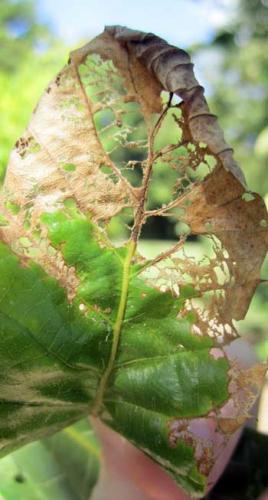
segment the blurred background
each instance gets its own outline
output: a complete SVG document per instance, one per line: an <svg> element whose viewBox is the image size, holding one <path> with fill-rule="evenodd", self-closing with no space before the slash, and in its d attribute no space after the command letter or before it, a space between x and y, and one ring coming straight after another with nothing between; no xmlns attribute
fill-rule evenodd
<svg viewBox="0 0 268 500"><path fill-rule="evenodd" d="M259 192L268 203L268 37L268 0L77 0L73 2L65 0L0 0L0 182L3 181L10 151L27 124L32 110L45 87L67 60L69 51L81 45L101 32L105 25L119 24L146 31L151 31L173 44L190 52L195 66L197 77L206 90L206 95L213 113L217 114L224 130L227 142L234 148L236 158L244 170L250 190ZM76 498L77 478L81 477L81 470L78 475L72 466L70 471L64 461L71 448L81 457L86 451L91 458L83 463L87 494L95 483L98 469L98 448L89 428L80 427L63 431L65 447L59 446L57 440L62 439L62 433L51 440L31 444L1 461L0 476L1 492L7 500L38 498L41 482L45 490L45 498ZM257 290L246 319L238 327L241 333L252 342L259 358L264 361L268 359L268 284L263 283ZM174 219L158 218L143 234L143 250L150 257L163 249L178 236L180 228ZM150 201L151 209L164 203L169 193L168 187L173 181L166 170L161 169L152 190ZM259 416L259 429L268 432L266 413L268 394L267 390L263 395ZM33 493L34 486L26 482L20 468L27 463L27 477L39 478L38 494ZM202 242L193 237L187 244L194 255L202 254ZM116 224L111 229L113 238L122 238L122 225ZM262 277L268 279L268 258L263 267ZM87 432L87 440L82 443L80 436ZM64 450L61 457L55 455L60 449ZM51 449L56 462L51 463ZM22 484L25 489L23 497Z"/></svg>

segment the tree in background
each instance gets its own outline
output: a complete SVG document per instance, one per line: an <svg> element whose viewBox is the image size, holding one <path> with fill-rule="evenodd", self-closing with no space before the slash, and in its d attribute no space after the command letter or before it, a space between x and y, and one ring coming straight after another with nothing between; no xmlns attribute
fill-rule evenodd
<svg viewBox="0 0 268 500"><path fill-rule="evenodd" d="M30 114L43 89L55 72L62 64L64 52L61 44L55 42L47 26L39 23L33 2L26 0L19 1L1 0L0 7L0 43L1 47L0 58L0 92L1 96L0 113L0 181L3 177L10 151L16 139L24 129Z"/></svg>
<svg viewBox="0 0 268 500"><path fill-rule="evenodd" d="M213 42L196 50L195 56L205 56L205 62L212 58L217 64L205 64L205 77L211 85L212 94L209 98L211 108L219 117L228 142L234 147L236 160L243 166L250 189L259 193L268 201L268 177L267 173L268 151L268 128L267 124L268 108L268 0L239 0L235 17L230 24L218 32L214 38ZM268 287L266 283L259 286L246 320L242 326L244 333L257 343L257 349L262 359L267 359L268 353L267 326L267 313ZM268 258L263 269L263 277L268 278Z"/></svg>
<svg viewBox="0 0 268 500"><path fill-rule="evenodd" d="M268 129L267 125L268 105L268 0L240 0L234 20L224 29L217 33L212 44L207 49L209 54L214 48L220 56L218 71L209 74L209 78L212 83L213 94L210 100L215 113L221 117L221 122L225 131L228 139L235 149L237 158L245 170L250 188L267 197L268 189L267 163L268 157Z"/></svg>
<svg viewBox="0 0 268 500"><path fill-rule="evenodd" d="M0 42L1 46L0 61L0 68L1 72L6 72L10 73L18 70L24 59L40 44L48 41L49 37L49 32L47 27L38 22L34 6L32 2L28 0L17 1L7 0L1 0L0 7Z"/></svg>

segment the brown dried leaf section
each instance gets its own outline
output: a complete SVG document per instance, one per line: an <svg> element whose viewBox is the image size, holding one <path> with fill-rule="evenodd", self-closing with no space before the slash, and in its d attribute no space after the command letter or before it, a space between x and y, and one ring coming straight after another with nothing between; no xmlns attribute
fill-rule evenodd
<svg viewBox="0 0 268 500"><path fill-rule="evenodd" d="M193 65L188 54L184 51L168 44L163 40L151 33L144 33L130 30L127 28L119 26L107 27L106 31L126 49L129 54L134 54L138 60L142 62L149 72L154 75L156 79L161 85L162 89L176 94L182 99L187 121L187 126L194 141L205 143L213 154L217 155L226 169L231 171L236 178L242 183L246 183L242 172L232 157L232 149L226 143L224 139L223 133L217 121L217 117L210 112L208 105L204 97L204 89L199 84L195 77L193 70Z"/></svg>
<svg viewBox="0 0 268 500"><path fill-rule="evenodd" d="M119 180L115 186L100 170L99 166L109 160L102 148L95 130L89 104L80 85L75 65L70 64L61 71L43 95L32 117L25 137L33 137L38 147L37 151L22 154L20 144L12 152L5 182L5 188L6 196L10 197L14 203L23 206L33 204L35 213L60 206L66 198L74 198L81 210L92 215L97 219L108 219L118 212L126 202L128 192ZM70 164L74 166L73 172L66 171L63 166Z"/></svg>
<svg viewBox="0 0 268 500"><path fill-rule="evenodd" d="M2 215L9 223L0 227L0 238L10 245L16 253L22 256L24 264L30 258L43 266L47 272L58 278L61 284L66 287L70 299L74 297L78 282L72 268L68 269L60 253L55 254L48 241L45 227L40 222L40 217L43 213L63 208L66 200L72 199L81 211L95 220L108 221L125 206L135 206L136 198L131 187L123 177L114 182L100 170L102 165L114 166L102 146L95 128L90 102L81 83L77 67L72 61L53 80L42 96L33 114L28 127L23 135L16 143L11 155L0 200L0 209ZM7 208L8 203L18 206L18 213L14 213ZM40 234L37 239L32 236L37 230Z"/></svg>
<svg viewBox="0 0 268 500"><path fill-rule="evenodd" d="M225 287L224 299L216 302L221 316L227 323L244 317L252 295L259 281L259 271L268 246L267 213L263 201L256 195L254 200L247 202L241 198L245 191L243 174L233 159L231 149L226 143L215 116L210 113L204 95L204 90L198 83L193 72L193 66L187 53L174 47L152 34L147 34L121 27L108 27L102 34L85 46L71 53L69 64L59 73L43 95L33 115L28 128L23 137L18 140L12 153L5 181L1 205L2 212L9 222L8 226L1 228L2 240L12 243L14 250L25 256L25 249L20 248L20 237L28 237L35 249L40 249L40 240L37 245L32 239L33 230L39 227L39 217L41 213L62 207L66 199L73 199L81 211L97 220L107 222L125 207L131 207L136 215L133 232L137 236L149 216L165 215L174 208L181 208L184 212L181 221L188 223L193 234L214 234L221 242L228 253L226 260L230 275L229 285ZM79 73L79 66L92 54L98 54L102 60L111 60L121 76L126 90L124 102L138 102L147 125L149 156L144 163L142 188L138 189L131 186L120 170L105 151L95 127L94 117L99 105L93 105L88 97ZM202 160L200 143L206 144L206 151L216 157L217 165L213 172L202 182L197 182L168 205L153 212L145 212L145 206L150 180L149 171L153 171L155 160L177 146L167 145L161 153L153 151L154 145L151 139L160 128L153 129L153 117L163 114L160 94L162 90L177 94L182 101L178 106L183 113L179 124L182 130L181 144L191 142ZM43 249L36 258L50 272L64 268L64 262L60 262L60 257L48 256L45 229L41 227ZM6 200L21 207L17 215L7 212L5 205ZM186 261L186 271L197 278L196 266ZM111 167L116 183L100 169L104 165ZM217 281L210 278L208 285L212 290L217 288ZM26 217L30 227L25 229ZM160 124L166 126L163 118Z"/></svg>
<svg viewBox="0 0 268 500"><path fill-rule="evenodd" d="M228 254L226 261L230 274L233 279L225 290L226 295L221 314L228 322L233 318L237 320L241 319L245 316L253 294L259 282L260 269L267 251L268 239L267 229L262 227L262 221L267 219L267 212L263 200L258 195L254 195L254 200L248 202L243 199L244 189L231 173L221 167L213 172L202 184L195 186L186 198L192 202L185 210L184 220L191 226L193 234L200 234L213 233L222 243ZM209 224L211 229L207 229Z"/></svg>
<svg viewBox="0 0 268 500"><path fill-rule="evenodd" d="M111 36L110 29L108 28L100 35L81 48L71 53L70 57L74 64L78 66L83 63L90 54L99 54L103 60L112 60L115 67L118 69L124 80L125 87L127 91L128 99L138 102L141 106L142 111L145 117L150 120L152 113L159 113L162 109L160 94L163 88L161 84L139 59L133 51L129 51L126 46L120 43L115 36Z"/></svg>
<svg viewBox="0 0 268 500"><path fill-rule="evenodd" d="M126 85L130 88L133 83L134 91L138 87L138 97L149 113L153 111L152 103L147 100L148 91L144 89L150 88L154 102L157 95L156 83L152 84L152 76L163 89L178 95L181 99L183 142L190 141L198 147L200 143L205 143L208 151L217 159L217 167L204 181L193 186L191 190L171 203L172 207L181 207L185 212L181 219L190 225L192 234L214 234L221 241L229 256L226 261L232 279L226 288L224 300L221 304L221 316L228 324L233 319L241 319L245 316L252 296L259 281L260 269L268 247L268 217L264 202L257 194L249 203L242 198L245 191L245 182L243 174L233 158L231 149L226 143L216 117L210 113L204 94L204 89L198 84L193 71L193 66L187 53L168 44L163 40L150 33L143 33L118 26L110 27L95 41L97 49L101 46L102 56L112 58L114 63L126 77ZM140 76L133 63L137 59L149 71L142 75L142 84L136 83ZM170 207L166 207L158 211L159 215L164 215ZM84 58L83 48L77 52L79 58ZM120 54L120 61L114 56L114 52ZM115 41L119 42L119 49L115 49ZM125 70L128 63L128 72Z"/></svg>
<svg viewBox="0 0 268 500"><path fill-rule="evenodd" d="M213 474L213 467L221 456L230 438L237 430L243 426L250 416L251 409L255 401L267 369L267 365L262 365L254 366L241 370L235 362L230 370L230 380L229 387L230 397L227 403L223 406L202 417L191 419L175 419L170 421L169 426L169 441L171 447L176 447L177 443L181 439L194 448L199 471L210 479Z"/></svg>

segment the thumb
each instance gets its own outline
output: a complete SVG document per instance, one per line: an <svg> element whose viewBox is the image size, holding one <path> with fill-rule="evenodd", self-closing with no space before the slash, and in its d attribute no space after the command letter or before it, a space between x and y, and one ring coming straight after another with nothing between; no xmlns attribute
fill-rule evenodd
<svg viewBox="0 0 268 500"><path fill-rule="evenodd" d="M100 440L102 447L102 460L100 476L98 483L93 492L92 500L126 500L171 500L191 500L162 469L148 457L136 448L124 438L114 431L109 428L96 418L92 418L91 422Z"/></svg>

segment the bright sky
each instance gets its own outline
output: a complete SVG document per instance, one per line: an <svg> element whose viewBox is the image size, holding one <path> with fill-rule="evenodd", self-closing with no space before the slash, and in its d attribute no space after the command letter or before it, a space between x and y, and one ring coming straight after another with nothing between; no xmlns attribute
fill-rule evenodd
<svg viewBox="0 0 268 500"><path fill-rule="evenodd" d="M144 31L152 31L172 43L184 48L193 43L208 40L213 34L215 30L226 23L230 19L237 0L71 0L37 0L38 11L41 19L48 22L56 34L62 38L70 45L74 45L82 40L88 40L103 30L104 25L119 24Z"/></svg>

